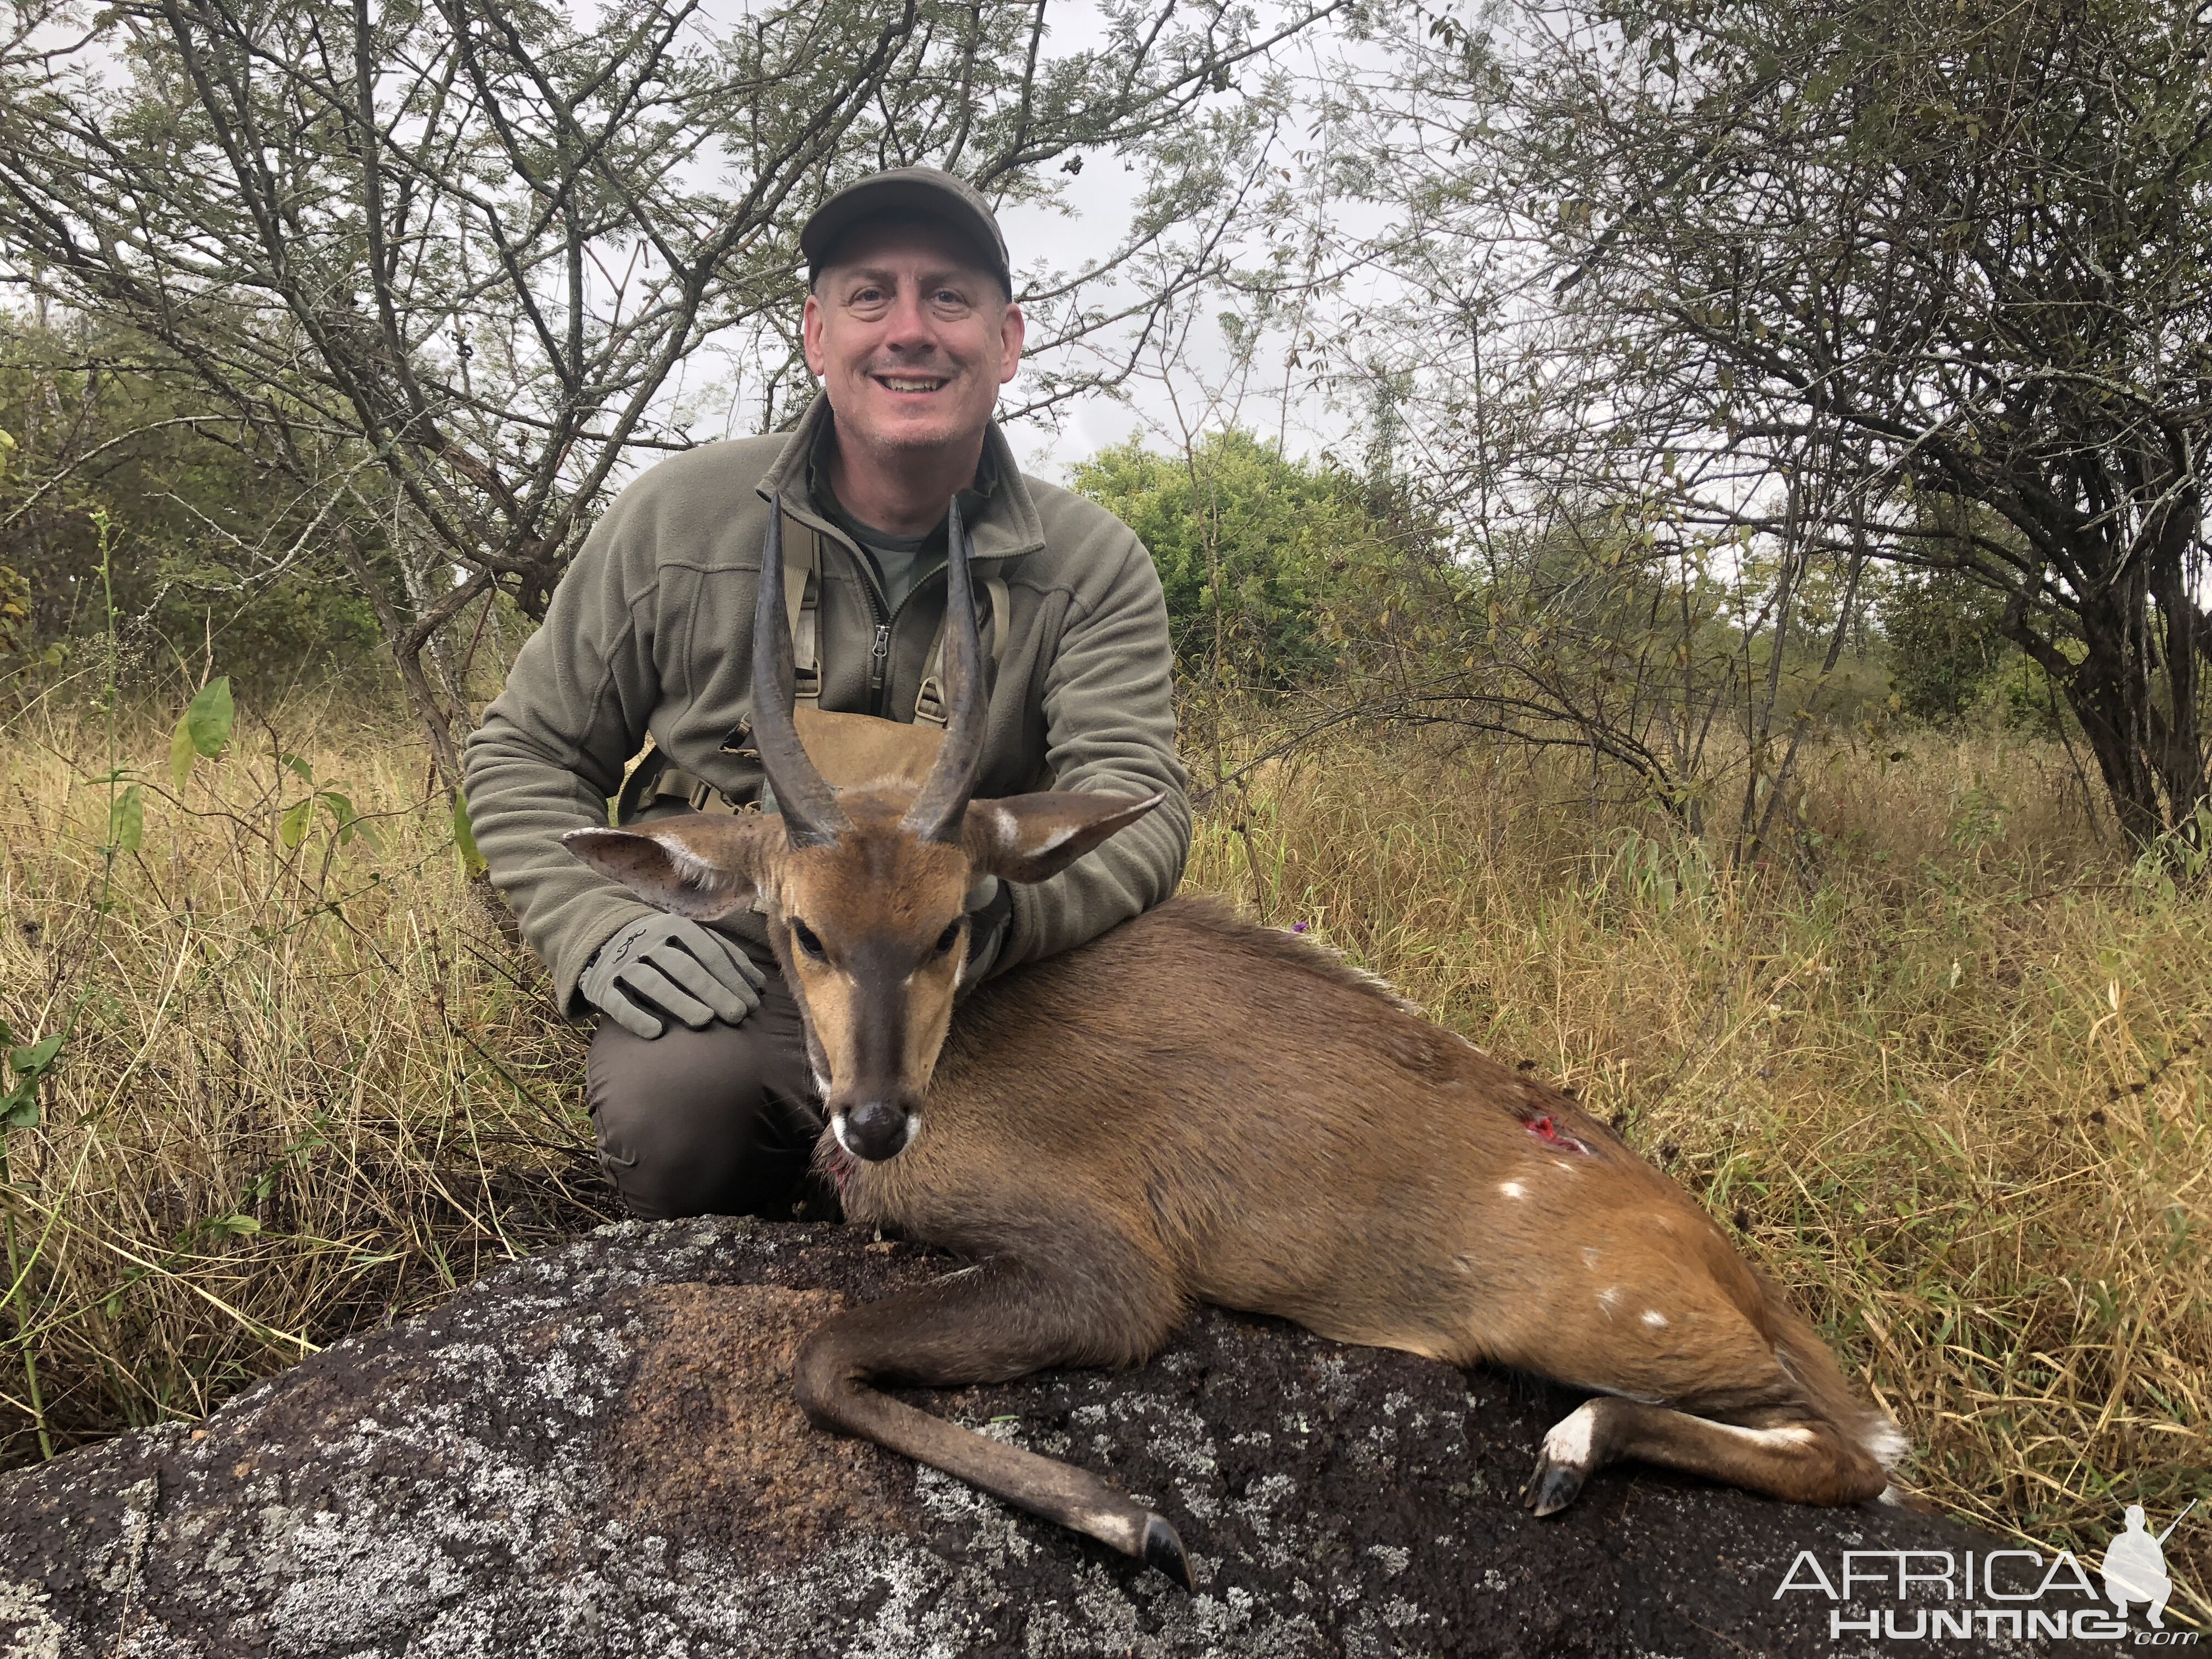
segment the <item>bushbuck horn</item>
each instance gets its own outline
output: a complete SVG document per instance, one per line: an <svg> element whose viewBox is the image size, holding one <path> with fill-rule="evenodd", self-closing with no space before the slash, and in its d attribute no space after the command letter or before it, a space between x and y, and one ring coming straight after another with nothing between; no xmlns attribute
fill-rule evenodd
<svg viewBox="0 0 2212 1659"><path fill-rule="evenodd" d="M924 841L958 845L963 836L964 814L980 769L985 735L986 714L980 668L981 646L975 611L969 563L972 552L956 495L948 514L946 562L947 588L943 678L947 718L945 739L936 762L905 815L902 826Z"/></svg>
<svg viewBox="0 0 2212 1659"><path fill-rule="evenodd" d="M789 842L794 848L827 845L851 826L831 787L817 772L799 739L793 718L795 667L784 591L781 502L780 495L770 496L769 523L763 544L754 632L751 726L755 745L784 821Z"/></svg>

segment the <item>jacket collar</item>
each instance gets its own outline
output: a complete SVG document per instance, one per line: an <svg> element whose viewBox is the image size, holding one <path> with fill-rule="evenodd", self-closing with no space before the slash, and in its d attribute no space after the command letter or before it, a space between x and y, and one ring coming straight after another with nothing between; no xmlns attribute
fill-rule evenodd
<svg viewBox="0 0 2212 1659"><path fill-rule="evenodd" d="M987 489L963 491L963 502L980 501L980 510L968 525L975 556L978 560L1008 559L1041 550L1045 544L1041 516L1000 423L994 418L987 427L979 477L989 482ZM763 499L780 493L787 511L817 527L840 535L823 505L815 501L810 486L810 463L817 445L827 441L832 418L827 394L817 393L757 488Z"/></svg>

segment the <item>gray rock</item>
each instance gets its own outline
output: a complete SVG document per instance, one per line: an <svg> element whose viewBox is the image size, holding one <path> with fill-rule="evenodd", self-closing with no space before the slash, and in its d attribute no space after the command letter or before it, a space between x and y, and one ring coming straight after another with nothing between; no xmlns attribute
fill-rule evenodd
<svg viewBox="0 0 2212 1659"><path fill-rule="evenodd" d="M1516 1498L1542 1431L1575 1398L1544 1385L1328 1343L1281 1323L1202 1311L1167 1352L1132 1373L1052 1372L1005 1387L913 1396L957 1420L1108 1474L1176 1520L1196 1559L1199 1594L877 1449L811 1431L789 1401L791 1354L820 1315L943 1270L927 1253L836 1228L720 1221L615 1226L477 1284L428 1317L343 1343L233 1401L204 1424L132 1434L0 1481L0 1640L26 1659L201 1659L258 1654L292 1659L602 1659L1141 1656L1762 1655L1894 1651L1888 1643L1832 1636L1826 1596L1775 1593L1802 1548L1834 1573L1844 1549L1986 1550L1997 1541L1911 1511L1802 1510L1640 1468L1605 1472L1561 1518L1532 1521ZM1923 1643L1912 1651L2030 1651L2002 1640Z"/></svg>

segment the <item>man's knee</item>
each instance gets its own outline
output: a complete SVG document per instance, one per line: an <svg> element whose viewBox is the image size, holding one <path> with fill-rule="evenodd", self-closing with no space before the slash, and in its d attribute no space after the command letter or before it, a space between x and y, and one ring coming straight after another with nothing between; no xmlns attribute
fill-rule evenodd
<svg viewBox="0 0 2212 1659"><path fill-rule="evenodd" d="M605 1020L593 1038L587 1068L587 1101L596 1129L603 1169L633 1213L650 1220L698 1214L758 1212L787 1202L805 1176L812 1144L797 1091L804 1065L789 1033L757 1011L737 1027L717 1023L696 1031L672 1021L659 1038L644 1040Z"/></svg>

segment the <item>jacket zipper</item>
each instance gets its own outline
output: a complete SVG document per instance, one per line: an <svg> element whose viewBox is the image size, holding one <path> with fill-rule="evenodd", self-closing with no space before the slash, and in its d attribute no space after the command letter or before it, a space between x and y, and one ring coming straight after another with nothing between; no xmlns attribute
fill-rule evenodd
<svg viewBox="0 0 2212 1659"><path fill-rule="evenodd" d="M887 710L888 665L892 629L897 618L921 592L945 574L943 565L930 573L907 594L895 611L887 606L879 592L873 573L872 560L860 558L863 569L863 583L876 623L871 647L867 678L870 710L877 718L895 718Z"/></svg>
<svg viewBox="0 0 2212 1659"><path fill-rule="evenodd" d="M860 568L863 585L876 624L872 642L866 680L871 713L878 718L891 718L886 713L885 702L891 629L896 617L882 597L875 575L872 560L852 549L845 548L841 538L838 545ZM901 612L921 589L945 574L942 563L911 591L898 608Z"/></svg>
<svg viewBox="0 0 2212 1659"><path fill-rule="evenodd" d="M854 565L861 579L861 586L875 623L870 650L866 682L870 713L879 718L884 717L884 692L888 678L888 664L892 616L878 586L872 559L856 550L846 546L841 534L836 544ZM826 659L823 666L826 677Z"/></svg>
<svg viewBox="0 0 2212 1659"><path fill-rule="evenodd" d="M877 654L871 661L871 686L879 688L887 659L890 632L898 617L931 585L945 579L945 567L941 564L912 587L887 622L878 627L874 648ZM888 714L884 705L884 700L879 692L874 699L878 717L899 718Z"/></svg>
<svg viewBox="0 0 2212 1659"><path fill-rule="evenodd" d="M867 681L872 710L879 718L883 712L883 695L887 676L887 664L890 630L889 622L880 622L876 628L871 651Z"/></svg>

